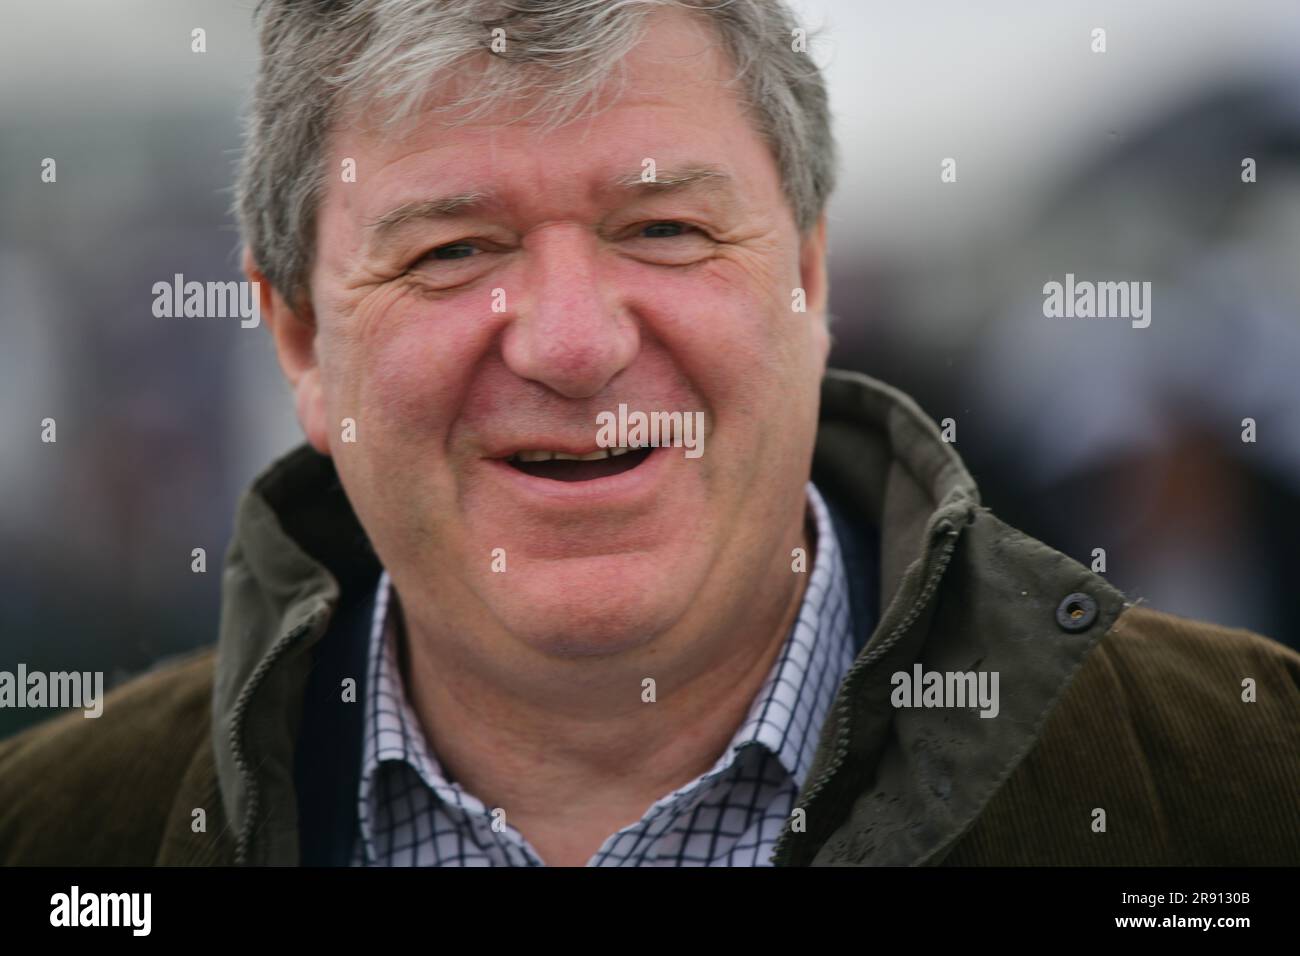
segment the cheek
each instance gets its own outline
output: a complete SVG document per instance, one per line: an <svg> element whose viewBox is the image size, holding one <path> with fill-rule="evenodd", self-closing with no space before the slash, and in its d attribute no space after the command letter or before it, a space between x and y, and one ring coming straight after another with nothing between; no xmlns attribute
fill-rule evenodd
<svg viewBox="0 0 1300 956"><path fill-rule="evenodd" d="M459 413L468 384L492 339L495 316L479 316L451 302L424 303L408 293L379 310L378 304L368 315L358 309L357 335L341 339L332 358L338 359L330 371L336 374L339 387L334 391L335 401L354 405L374 433L383 434L387 444L400 443L409 451L413 444L425 445L445 438L449 427Z"/></svg>
<svg viewBox="0 0 1300 956"><path fill-rule="evenodd" d="M766 415L771 405L785 402L783 396L807 366L807 315L792 312L790 295L797 279L773 275L766 263L718 261L688 272L662 277L641 296L649 328L708 403L711 415L740 420Z"/></svg>

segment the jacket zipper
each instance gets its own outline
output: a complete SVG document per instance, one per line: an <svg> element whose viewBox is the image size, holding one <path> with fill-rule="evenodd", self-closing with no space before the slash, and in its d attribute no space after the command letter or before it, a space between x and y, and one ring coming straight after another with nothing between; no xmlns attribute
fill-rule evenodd
<svg viewBox="0 0 1300 956"><path fill-rule="evenodd" d="M245 818L236 842L236 865L246 865L248 849L260 804L260 794L255 777L245 758L240 739L245 712L253 696L268 672L292 645L311 629L316 615L312 615L309 619L284 635L277 641L255 670L236 704L229 736L229 741L239 774L248 794Z"/></svg>
<svg viewBox="0 0 1300 956"><path fill-rule="evenodd" d="M837 702L834 712L834 732L835 747L831 762L810 788L801 806L807 814L820 793L841 768L847 756L848 748L848 735L844 732L852 706L852 696L847 691L859 674L886 654L912 626L929 602L945 572L955 548L958 532L951 522L944 521L939 527L946 539L936 551L935 562L919 594L904 617L880 646L852 664L841 685L845 690ZM771 859L775 866L787 865L792 834L792 820L787 822L774 847Z"/></svg>

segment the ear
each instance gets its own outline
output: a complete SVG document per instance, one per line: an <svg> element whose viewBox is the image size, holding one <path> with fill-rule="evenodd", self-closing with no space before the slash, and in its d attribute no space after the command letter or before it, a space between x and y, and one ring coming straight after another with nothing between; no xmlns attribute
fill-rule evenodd
<svg viewBox="0 0 1300 956"><path fill-rule="evenodd" d="M810 331L817 339L820 349L820 358L823 366L828 359L831 345L828 317L826 313L828 305L828 284L826 263L827 243L827 224L826 213L822 212L816 224L802 236L800 250L800 276L806 299L807 313L812 325Z"/></svg>
<svg viewBox="0 0 1300 956"><path fill-rule="evenodd" d="M257 266L249 249L245 247L242 258L243 270L249 281L257 284L262 318L271 330L280 367L294 393L298 419L309 443L321 454L329 454L325 399L315 347L317 327L310 303L305 301L296 312L266 278Z"/></svg>

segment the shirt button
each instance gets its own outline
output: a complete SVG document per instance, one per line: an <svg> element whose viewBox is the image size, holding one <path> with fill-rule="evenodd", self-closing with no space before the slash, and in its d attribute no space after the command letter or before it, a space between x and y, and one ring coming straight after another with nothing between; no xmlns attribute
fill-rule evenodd
<svg viewBox="0 0 1300 956"><path fill-rule="evenodd" d="M1056 611L1056 619L1059 626L1067 632L1081 632L1090 627L1097 617L1098 605L1094 598L1084 592L1076 592L1068 595L1060 603Z"/></svg>

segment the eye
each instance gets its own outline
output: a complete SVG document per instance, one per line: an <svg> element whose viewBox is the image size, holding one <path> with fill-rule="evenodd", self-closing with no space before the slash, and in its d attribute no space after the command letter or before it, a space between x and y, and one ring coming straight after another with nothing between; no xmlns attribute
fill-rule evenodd
<svg viewBox="0 0 1300 956"><path fill-rule="evenodd" d="M651 265L672 266L685 266L697 263L716 255L719 243L702 227L677 220L660 220L637 223L623 232L622 249L626 254L637 260Z"/></svg>
<svg viewBox="0 0 1300 956"><path fill-rule="evenodd" d="M647 224L642 229L642 235L651 238L668 238L682 235L692 228L680 222L672 221L663 221Z"/></svg>
<svg viewBox="0 0 1300 956"><path fill-rule="evenodd" d="M501 247L489 240L476 237L471 237L435 247L421 254L402 270L404 275L416 278L422 288L444 290L454 288L475 280L489 270L497 259L493 253L502 251Z"/></svg>
<svg viewBox="0 0 1300 956"><path fill-rule="evenodd" d="M447 260L461 259L470 257L478 250L470 244L465 242L458 242L435 248L425 256L426 259Z"/></svg>

